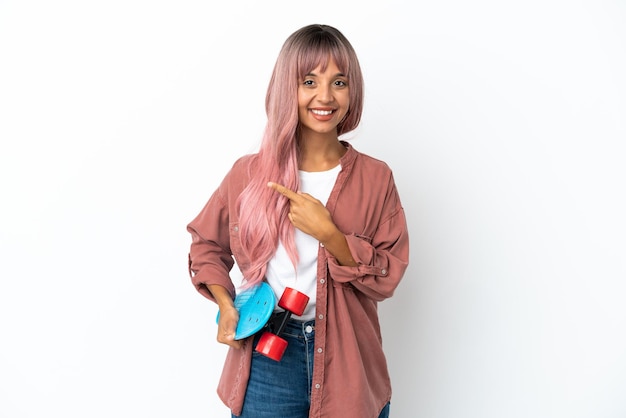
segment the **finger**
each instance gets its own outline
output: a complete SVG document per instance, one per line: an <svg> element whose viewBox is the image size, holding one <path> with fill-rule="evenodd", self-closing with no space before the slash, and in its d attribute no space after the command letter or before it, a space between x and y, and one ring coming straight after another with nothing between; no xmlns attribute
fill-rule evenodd
<svg viewBox="0 0 626 418"><path fill-rule="evenodd" d="M218 339L218 342L223 343L221 344L227 345L234 348L241 348L242 344L242 341L240 340L229 339L231 338L227 339Z"/></svg>
<svg viewBox="0 0 626 418"><path fill-rule="evenodd" d="M219 331L217 340L221 343L227 345L231 346L235 348L240 348L242 344L240 340L235 340L235 333L233 332L220 332Z"/></svg>
<svg viewBox="0 0 626 418"><path fill-rule="evenodd" d="M297 199L300 195L285 187L276 183L272 182L268 182L268 187L269 187L280 193L286 197L291 200Z"/></svg>
<svg viewBox="0 0 626 418"><path fill-rule="evenodd" d="M314 202L318 202L320 201L313 196L307 193L299 192L298 191L298 196L300 196L305 199Z"/></svg>

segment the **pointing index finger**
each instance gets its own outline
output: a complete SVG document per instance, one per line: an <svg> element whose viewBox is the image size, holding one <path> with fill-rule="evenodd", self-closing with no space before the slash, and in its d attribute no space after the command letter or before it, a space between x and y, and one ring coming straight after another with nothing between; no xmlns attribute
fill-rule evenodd
<svg viewBox="0 0 626 418"><path fill-rule="evenodd" d="M286 197L291 200L298 197L299 195L291 190L279 184L272 182L268 182L268 187L269 187L280 193Z"/></svg>

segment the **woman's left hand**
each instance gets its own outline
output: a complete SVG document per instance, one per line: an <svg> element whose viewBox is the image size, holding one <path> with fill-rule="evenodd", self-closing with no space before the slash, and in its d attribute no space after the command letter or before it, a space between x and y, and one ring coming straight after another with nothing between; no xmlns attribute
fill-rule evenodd
<svg viewBox="0 0 626 418"><path fill-rule="evenodd" d="M300 192L295 192L277 183L269 182L267 186L287 197L290 201L290 210L288 216L292 224L298 229L322 242L326 241L328 237L335 233L337 229L331 218L330 213L322 203L309 194Z"/></svg>
<svg viewBox="0 0 626 418"><path fill-rule="evenodd" d="M281 185L269 181L267 186L282 194L290 200L290 211L288 215L289 219L294 226L303 232L313 237L323 244L328 252L334 256L339 264L345 266L356 266L358 265L354 259L345 237L332 220L330 213L322 203L309 194L298 192L297 193Z"/></svg>

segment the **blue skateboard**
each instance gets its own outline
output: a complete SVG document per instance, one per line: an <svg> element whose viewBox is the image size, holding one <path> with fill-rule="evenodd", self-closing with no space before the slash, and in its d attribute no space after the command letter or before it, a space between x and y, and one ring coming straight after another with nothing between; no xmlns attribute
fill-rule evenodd
<svg viewBox="0 0 626 418"><path fill-rule="evenodd" d="M276 305L276 297L272 289L266 282L262 282L261 284L246 290L236 295L234 302L234 306L239 312L239 320L235 335L235 340L243 339L254 334L264 327L272 314ZM218 323L220 315L218 310L216 321Z"/></svg>

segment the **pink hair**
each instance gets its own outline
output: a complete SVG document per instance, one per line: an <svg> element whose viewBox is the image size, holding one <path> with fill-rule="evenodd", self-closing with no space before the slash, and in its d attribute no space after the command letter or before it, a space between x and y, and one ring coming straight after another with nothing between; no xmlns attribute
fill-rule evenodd
<svg viewBox="0 0 626 418"><path fill-rule="evenodd" d="M285 42L278 56L268 88L266 98L267 123L249 184L239 196L238 203L240 212L239 223L242 248L251 261L250 265L244 267L245 286L251 286L263 280L269 260L273 257L280 238L295 268L299 259L294 239L294 228L288 219L289 203L285 197L266 186L269 180L293 190L299 190L298 159L299 125L297 96L298 86L306 74L320 66L323 72L332 58L341 71L348 76L350 106L346 115L338 127L338 136L353 130L359 125L363 106L363 82L361 70L355 51L344 35L335 28L325 25L308 25L293 33Z"/></svg>

